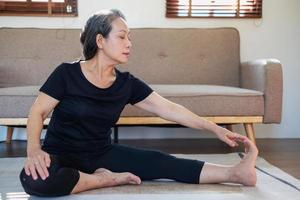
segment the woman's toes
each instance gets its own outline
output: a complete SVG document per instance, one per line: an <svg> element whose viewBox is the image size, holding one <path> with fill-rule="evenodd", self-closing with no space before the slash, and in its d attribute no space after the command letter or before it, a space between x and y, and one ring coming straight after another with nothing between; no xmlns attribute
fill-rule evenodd
<svg viewBox="0 0 300 200"><path fill-rule="evenodd" d="M139 177L131 173L127 172L121 174L125 175L124 176L124 180L125 182L123 183L134 184L140 184L141 181Z"/></svg>
<svg viewBox="0 0 300 200"><path fill-rule="evenodd" d="M256 146L253 142L248 139L247 138L244 142L244 145L246 149L247 154L248 153L250 153L257 156L258 154L258 150Z"/></svg>
<svg viewBox="0 0 300 200"><path fill-rule="evenodd" d="M130 177L129 183L136 184L140 184L141 183L141 179L137 176L133 174L131 174Z"/></svg>
<svg viewBox="0 0 300 200"><path fill-rule="evenodd" d="M128 184L139 184L141 183L141 179L137 176L133 174L128 172L124 172L120 173L113 172L104 168L99 168L93 173L98 176L99 176L103 183L104 181L105 183L105 185L108 186L112 186Z"/></svg>

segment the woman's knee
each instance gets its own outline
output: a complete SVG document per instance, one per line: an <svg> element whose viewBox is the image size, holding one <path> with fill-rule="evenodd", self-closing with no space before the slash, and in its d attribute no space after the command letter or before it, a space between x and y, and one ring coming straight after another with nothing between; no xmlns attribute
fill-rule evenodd
<svg viewBox="0 0 300 200"><path fill-rule="evenodd" d="M49 197L60 196L69 195L79 179L79 174L77 170L69 168L61 168L54 172L49 171L49 176L44 180L42 180L39 176L38 179L34 180L31 175L28 176L25 172L24 168L20 174L20 180L23 187L26 193L37 196Z"/></svg>
<svg viewBox="0 0 300 200"><path fill-rule="evenodd" d="M24 169L23 168L19 176L21 183L26 193L30 194L31 195L44 196L45 193L47 193L47 186L46 181L43 181L39 176L38 179L34 180L31 175L28 175L26 174Z"/></svg>

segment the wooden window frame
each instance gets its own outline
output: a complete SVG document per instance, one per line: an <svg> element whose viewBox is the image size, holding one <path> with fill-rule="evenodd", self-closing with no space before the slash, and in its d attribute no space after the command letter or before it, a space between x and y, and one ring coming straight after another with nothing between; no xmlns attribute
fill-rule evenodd
<svg viewBox="0 0 300 200"><path fill-rule="evenodd" d="M52 2L52 0L48 0L48 2L34 2L30 0L27 0L22 2L20 1L0 1L0 16L36 16L57 17L74 17L78 16L78 13L77 0L64 0L64 2ZM68 12L67 9L70 9L71 7L71 12Z"/></svg>
<svg viewBox="0 0 300 200"><path fill-rule="evenodd" d="M220 2L223 0L211 0L209 5L202 5L194 3L193 5L193 0L185 0L185 3L180 2L180 0L166 0L166 17L169 18L262 18L262 6L263 0L247 0L248 5L244 4L240 5L242 0L236 0L235 4L227 4Z"/></svg>

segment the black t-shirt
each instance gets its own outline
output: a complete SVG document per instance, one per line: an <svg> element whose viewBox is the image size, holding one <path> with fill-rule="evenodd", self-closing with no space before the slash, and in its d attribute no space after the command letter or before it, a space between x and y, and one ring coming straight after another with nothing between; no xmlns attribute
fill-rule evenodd
<svg viewBox="0 0 300 200"><path fill-rule="evenodd" d="M154 91L145 83L128 72L122 72L116 69L116 79L110 87L106 88L99 88L87 80L82 71L80 65L80 61L70 63L63 63L56 68L39 90L60 101L54 109L47 131L43 146L43 150L53 154L72 153L83 153L102 152L111 146L111 129L118 120L120 115L126 104L134 104L144 99Z"/></svg>

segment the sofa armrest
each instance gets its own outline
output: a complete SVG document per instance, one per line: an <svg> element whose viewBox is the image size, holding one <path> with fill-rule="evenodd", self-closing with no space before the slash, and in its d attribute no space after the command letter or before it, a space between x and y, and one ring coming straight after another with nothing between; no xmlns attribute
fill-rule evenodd
<svg viewBox="0 0 300 200"><path fill-rule="evenodd" d="M263 123L281 123L282 107L283 83L282 72L282 68L281 64L278 60L274 59L260 59L258 60L241 63L241 67L240 86L243 88L256 90L260 91L264 93L264 116Z"/></svg>

